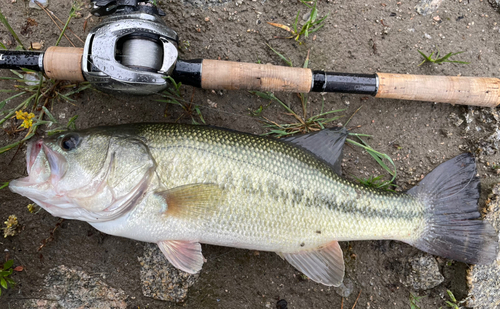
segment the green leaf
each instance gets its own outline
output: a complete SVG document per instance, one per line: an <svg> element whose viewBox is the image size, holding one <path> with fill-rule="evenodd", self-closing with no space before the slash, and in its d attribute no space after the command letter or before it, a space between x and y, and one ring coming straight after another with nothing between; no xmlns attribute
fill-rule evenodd
<svg viewBox="0 0 500 309"><path fill-rule="evenodd" d="M13 266L14 260L11 259L4 263L3 268L5 270L9 269L10 268Z"/></svg>
<svg viewBox="0 0 500 309"><path fill-rule="evenodd" d="M45 113L54 124L58 124L58 122L50 112L45 106L42 106L42 108Z"/></svg>
<svg viewBox="0 0 500 309"><path fill-rule="evenodd" d="M298 22L300 11L298 11L296 16L295 21L293 25L295 34L297 33L298 27L297 29L298 25Z"/></svg>
<svg viewBox="0 0 500 309"><path fill-rule="evenodd" d="M453 293L449 290L447 290L447 293L451 300L456 303L456 298L455 298Z"/></svg>
<svg viewBox="0 0 500 309"><path fill-rule="evenodd" d="M12 285L15 285L16 283L14 280L9 277L4 278L6 279L6 281Z"/></svg>
<svg viewBox="0 0 500 309"><path fill-rule="evenodd" d="M15 32L12 28L3 14L2 13L0 8L0 22L2 22L5 26L7 29L19 44L21 45L22 49L26 50L24 46ZM2 47L5 48L5 46Z"/></svg>
<svg viewBox="0 0 500 309"><path fill-rule="evenodd" d="M293 67L293 65L292 61L288 59L280 53L278 52L274 49L268 44L265 44L276 54L286 63L291 67Z"/></svg>
<svg viewBox="0 0 500 309"><path fill-rule="evenodd" d="M0 277L0 282L1 286L5 289L9 288L8 287L6 280L2 277L1 279Z"/></svg>
<svg viewBox="0 0 500 309"><path fill-rule="evenodd" d="M0 190L6 188L9 184L11 182L5 182L0 186Z"/></svg>
<svg viewBox="0 0 500 309"><path fill-rule="evenodd" d="M78 118L78 115L74 115L76 116L71 117L68 122L67 127L68 129L75 130L77 129L75 122Z"/></svg>

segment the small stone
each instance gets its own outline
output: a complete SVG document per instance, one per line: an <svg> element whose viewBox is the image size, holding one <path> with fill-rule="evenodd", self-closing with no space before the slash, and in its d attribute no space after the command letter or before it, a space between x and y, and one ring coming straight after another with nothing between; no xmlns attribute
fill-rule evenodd
<svg viewBox="0 0 500 309"><path fill-rule="evenodd" d="M444 277L442 275L439 271L438 263L435 258L429 255L424 254L408 259L406 264L405 264L403 284L416 290L426 290L431 289L442 283L444 281Z"/></svg>
<svg viewBox="0 0 500 309"><path fill-rule="evenodd" d="M138 258L142 266L140 273L143 295L149 297L156 299L174 302L184 302L187 297L188 288L195 283L199 276L198 274L192 275L175 268L164 256L156 244L147 243L144 247L144 252L143 257Z"/></svg>
<svg viewBox="0 0 500 309"><path fill-rule="evenodd" d="M499 256L498 258L489 265L474 265L467 271L467 281L469 288L467 306L477 308L497 308L497 306L492 306L492 304L500 304L500 269ZM497 233L500 229L500 183L493 186L492 193L488 196L489 204L487 201L488 211L485 217L485 220L491 222Z"/></svg>
<svg viewBox="0 0 500 309"><path fill-rule="evenodd" d="M120 289L116 289L109 286L101 280L82 271L62 265L55 268L51 269L45 278L45 288L42 290L43 296L39 298L31 299L24 303L24 308L62 308L71 309L84 308L123 309L127 309L127 295Z"/></svg>

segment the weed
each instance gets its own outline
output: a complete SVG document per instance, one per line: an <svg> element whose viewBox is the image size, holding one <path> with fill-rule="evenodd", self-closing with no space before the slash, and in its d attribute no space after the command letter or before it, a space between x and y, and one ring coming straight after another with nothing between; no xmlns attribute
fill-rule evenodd
<svg viewBox="0 0 500 309"><path fill-rule="evenodd" d="M356 180L365 186L382 190L386 191L397 192L392 188L398 187L390 181L387 181L383 180L384 175L380 175L378 176L371 176L367 178L356 178Z"/></svg>
<svg viewBox="0 0 500 309"><path fill-rule="evenodd" d="M12 89L0 89L0 93L12 93L14 94L0 102L0 125L9 120L12 122L13 130L9 130L9 134L13 135L26 130L24 137L18 141L0 148L0 154L19 146L26 141L35 135L39 126L44 125L48 127L57 122L47 109L49 105L53 105L55 101L61 99L70 102L72 101L71 96L84 90L91 87L89 83L71 84L65 82L45 79L42 73L26 69L18 71L10 70L15 76L11 77L1 76L0 80L10 81L16 84L12 85ZM68 25L71 18L75 16L81 7L81 4L73 4L67 21L56 44L58 44ZM1 12L0 13L0 20L15 38L23 49L23 45ZM18 126L14 126L15 121L13 117L22 120L22 124ZM23 101L19 104L12 107L11 103L20 99ZM43 119L45 115L50 115L50 122Z"/></svg>
<svg viewBox="0 0 500 309"><path fill-rule="evenodd" d="M297 122L293 122L284 124L279 124L264 117L261 114L264 108L259 108L258 115L264 123L264 127L269 128L271 131L263 135L272 135L279 138L292 135L298 133L307 133L317 131L324 129L326 125L340 118L342 116L336 116L330 117L330 115L344 110L342 109L325 112L323 112L324 106L324 99L323 99L320 113L310 117L307 116L308 95L301 93L297 94L301 104L302 112L300 116L291 109L289 105L286 104L272 93L271 92L251 91L249 92L269 101L269 105L273 102L278 103L288 112L284 114L294 117ZM268 45L268 47L290 66L293 66L292 61ZM309 61L309 51L303 64L303 68L307 68Z"/></svg>
<svg viewBox="0 0 500 309"><path fill-rule="evenodd" d="M453 293L449 290L447 290L447 293L451 301L445 301L447 307L454 309L460 309L460 305L465 301L458 302Z"/></svg>
<svg viewBox="0 0 500 309"><path fill-rule="evenodd" d="M0 154L20 145L34 136L39 126L44 125L51 126L55 123L57 123L52 115L50 115L50 121L43 120L44 115L50 114L46 106L53 105L55 101L61 99L69 102L74 101L69 97L90 87L90 83L70 84L66 82L45 79L41 73L25 69L19 71L10 70L17 77L0 77L0 80L5 80L14 82L13 91L5 90L2 92L17 92L17 93L0 102L0 118L0 125L17 115L17 119L23 120L22 124L15 129L14 134L26 130L28 131L22 139L9 145L0 148ZM9 104L15 99L25 97L25 99L19 104L13 107ZM29 109L29 112L24 111Z"/></svg>
<svg viewBox="0 0 500 309"><path fill-rule="evenodd" d="M14 262L13 260L9 260L5 262L0 270L0 284L3 289L7 290L10 284L11 287L15 285L15 284L14 280L10 278L11 273L12 275L13 269L12 267ZM0 294L1 296L2 289L0 289Z"/></svg>
<svg viewBox="0 0 500 309"><path fill-rule="evenodd" d="M67 20L55 44L55 46L58 46L70 22L73 17L77 16L78 11L81 10L82 6L82 4L77 2L74 2L71 7L69 15Z"/></svg>
<svg viewBox="0 0 500 309"><path fill-rule="evenodd" d="M391 187L397 187L393 183L396 177L397 173L395 165L391 158L387 154L379 152L375 150L364 141L361 137L366 137L370 135L355 133L349 133L349 136L356 136L361 143L355 141L348 138L345 141L349 143L357 146L362 148L367 151L378 164L392 176L392 179L389 181L382 181L381 176L373 177L368 178L363 180L369 185L368 186L374 185L383 190L392 191ZM389 168L385 161L389 162L393 169ZM363 179L358 179L362 183Z"/></svg>
<svg viewBox="0 0 500 309"><path fill-rule="evenodd" d="M424 296L418 297L410 293L410 308L413 309L420 309L419 303Z"/></svg>
<svg viewBox="0 0 500 309"><path fill-rule="evenodd" d="M8 186L10 182L5 182L1 185L0 186L0 190L5 188L8 187Z"/></svg>
<svg viewBox="0 0 500 309"><path fill-rule="evenodd" d="M321 29L324 25L325 20L329 14L326 15L322 18L318 20L317 0L314 1L312 5L308 4L313 1L300 0L302 4L306 5L311 11L308 19L299 30L298 23L300 12L298 10L295 20L293 24L293 29L285 25L276 23L266 22L271 25L282 29L291 33L293 35L287 38L295 38L296 41L299 41L299 39L302 35L306 38L311 34Z"/></svg>
<svg viewBox="0 0 500 309"><path fill-rule="evenodd" d="M345 110L346 109L332 110L334 111L323 112L324 104L324 100L322 103L322 107L320 113L311 117L307 117L306 113L307 101L307 96L303 94L298 94L302 106L303 114L301 117L296 113L286 104L272 93L268 92L252 91L250 92L262 98L279 103L287 112L286 115L293 116L297 122L281 124L268 119L264 116L260 116L264 123L264 127L268 128L271 130L263 135L272 135L279 138L292 135L298 133L306 133L318 131L325 128L326 125L340 118L341 116L330 117L329 115L335 113Z"/></svg>
<svg viewBox="0 0 500 309"><path fill-rule="evenodd" d="M425 55L422 51L418 50L418 51L422 56L425 59L417 66L420 66L425 63L428 62L437 64L441 64L446 62L453 63L465 64L469 64L469 62L450 60L448 59L451 57L462 53L464 52L449 53L444 56L440 58L439 57L439 49L437 52L434 59L432 57L434 53L433 51L429 56Z"/></svg>
<svg viewBox="0 0 500 309"><path fill-rule="evenodd" d="M19 225L18 219L16 215L10 215L8 218L4 223L6 226L5 228L1 228L4 230L4 238L8 237L9 236L14 236L16 235L18 231Z"/></svg>
<svg viewBox="0 0 500 309"><path fill-rule="evenodd" d="M166 99L156 100L159 102L163 102L171 105L175 105L180 106L183 110L183 114L175 121L177 122L181 117L186 116L190 117L193 124L200 124L195 120L195 114L204 125L205 121L202 114L199 106L192 103L192 101L187 101L182 97L181 90L182 82L177 83L172 77L168 76L166 77L170 82L173 87L169 87L166 91L164 91L158 95ZM165 116L167 116L167 108L165 111Z"/></svg>
<svg viewBox="0 0 500 309"><path fill-rule="evenodd" d="M0 22L2 22L9 32L15 39L19 44L19 45L23 50L27 50L26 49L15 32L12 28L3 14L2 13L0 8ZM1 46L3 49L7 49L2 43Z"/></svg>
<svg viewBox="0 0 500 309"><path fill-rule="evenodd" d="M282 59L285 63L291 67L293 67L293 65L292 61L287 58L283 55L274 49L268 44L266 44L270 49ZM307 67L307 63L305 63L305 67Z"/></svg>
<svg viewBox="0 0 500 309"><path fill-rule="evenodd" d="M250 116L255 117L260 117L262 113L266 108L270 106L271 102L269 104L265 106L261 105L255 110L251 110L249 107L248 109Z"/></svg>

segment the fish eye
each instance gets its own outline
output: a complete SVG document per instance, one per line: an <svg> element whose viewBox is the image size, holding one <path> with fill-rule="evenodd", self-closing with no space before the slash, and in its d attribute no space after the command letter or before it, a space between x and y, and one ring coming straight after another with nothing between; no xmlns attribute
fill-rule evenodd
<svg viewBox="0 0 500 309"><path fill-rule="evenodd" d="M73 133L69 134L68 134L63 137L60 142L60 147L65 151L70 151L76 148L77 148L78 145L80 141L80 137L77 135Z"/></svg>

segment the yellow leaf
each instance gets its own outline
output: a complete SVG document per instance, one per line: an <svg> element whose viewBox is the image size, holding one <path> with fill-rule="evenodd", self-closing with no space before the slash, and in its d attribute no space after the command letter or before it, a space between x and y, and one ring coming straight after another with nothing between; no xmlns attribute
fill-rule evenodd
<svg viewBox="0 0 500 309"><path fill-rule="evenodd" d="M289 27L288 26L276 23L266 22L269 24L276 27L280 28L289 32L294 33L294 31Z"/></svg>

